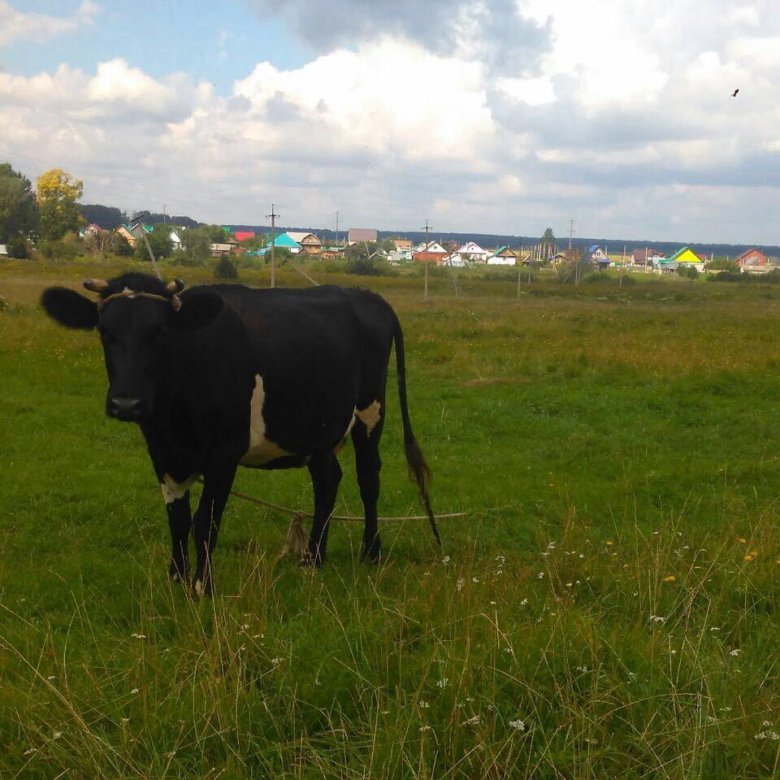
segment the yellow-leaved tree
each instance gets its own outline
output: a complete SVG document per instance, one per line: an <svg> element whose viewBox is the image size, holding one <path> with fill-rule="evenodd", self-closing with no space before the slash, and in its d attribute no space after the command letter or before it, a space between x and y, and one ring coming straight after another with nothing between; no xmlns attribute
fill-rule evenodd
<svg viewBox="0 0 780 780"><path fill-rule="evenodd" d="M83 221L77 204L83 193L83 182L60 168L54 168L44 173L38 178L36 194L39 212L39 230L41 238L54 240L62 238L67 232L77 230Z"/></svg>

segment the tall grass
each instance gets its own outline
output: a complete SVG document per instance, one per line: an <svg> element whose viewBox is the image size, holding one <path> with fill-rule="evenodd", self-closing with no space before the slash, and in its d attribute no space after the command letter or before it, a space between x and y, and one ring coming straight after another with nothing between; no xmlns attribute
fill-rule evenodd
<svg viewBox="0 0 780 780"><path fill-rule="evenodd" d="M23 777L399 777L420 778L771 777L780 773L780 724L776 654L780 561L777 527L780 344L772 337L779 309L773 289L686 282L584 285L579 289L541 282L516 303L514 282L462 276L456 296L446 276L425 305L417 277L369 280L395 304L406 330L412 420L435 475L433 499L437 511L468 509L468 518L440 523L446 550L439 554L422 522L384 525L386 561L376 569L359 563L360 524L339 524L331 530L330 565L315 573L279 557L288 520L234 499L228 507L216 556L217 596L198 602L166 579L168 544L163 508L138 431L103 417L104 369L95 336L58 330L36 310L36 295L53 278L106 275L103 268L15 265L2 270L0 292L10 303L0 315L1 427L5 463L0 481L0 774ZM383 515L415 514L414 490L405 480L398 410L391 404L383 447ZM311 490L304 472L264 474L242 471L236 488L295 508L308 508ZM359 499L346 452L339 511L358 513Z"/></svg>

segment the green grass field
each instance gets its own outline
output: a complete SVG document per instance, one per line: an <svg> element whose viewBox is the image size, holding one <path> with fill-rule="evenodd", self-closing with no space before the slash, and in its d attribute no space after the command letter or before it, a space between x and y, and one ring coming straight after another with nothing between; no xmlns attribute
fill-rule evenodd
<svg viewBox="0 0 780 780"><path fill-rule="evenodd" d="M225 514L215 564L218 592L214 600L195 601L167 579L169 541L163 503L138 429L105 418L102 355L96 335L64 331L45 319L36 302L44 286L111 274L117 266L21 263L0 265L0 445L0 776L27 778L651 778L762 778L780 775L779 584L778 496L780 483L780 288L765 285L709 284L701 280L608 279L575 287L541 279L522 287L518 302L514 274L431 274L429 300L423 303L421 275L357 278L306 268L316 279L376 288L393 303L405 327L410 405L415 430L435 475L432 492L435 511L468 513L439 523L445 550L437 550L425 521L387 522L382 528L386 559L378 568L358 563L361 524L342 522L331 530L328 566L314 573L279 555L290 519L233 498ZM383 448L382 515L401 516L420 513L403 461L397 397L392 383ZM305 471L267 473L241 470L235 489L288 507L310 509L310 485ZM360 505L348 448L337 512L357 515ZM206 270L169 268L192 283L211 279ZM267 285L267 273L243 271L241 282ZM283 268L281 284L307 284L294 270Z"/></svg>

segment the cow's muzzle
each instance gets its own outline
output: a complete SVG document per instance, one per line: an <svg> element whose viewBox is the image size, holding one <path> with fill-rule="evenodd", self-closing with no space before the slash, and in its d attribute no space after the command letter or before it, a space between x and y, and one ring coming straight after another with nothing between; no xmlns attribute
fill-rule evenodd
<svg viewBox="0 0 780 780"><path fill-rule="evenodd" d="M129 397L125 396L114 396L108 398L106 408L107 415L116 419L124 421L139 421L141 417L142 407L142 403L140 398Z"/></svg>

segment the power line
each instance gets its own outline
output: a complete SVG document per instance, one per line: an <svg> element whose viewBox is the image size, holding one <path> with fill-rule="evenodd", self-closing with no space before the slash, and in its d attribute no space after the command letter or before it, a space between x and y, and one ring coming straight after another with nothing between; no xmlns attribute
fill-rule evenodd
<svg viewBox="0 0 780 780"><path fill-rule="evenodd" d="M275 230L276 218L281 216L275 212L274 204L272 203L271 213L265 216L271 220L271 288L275 288Z"/></svg>

